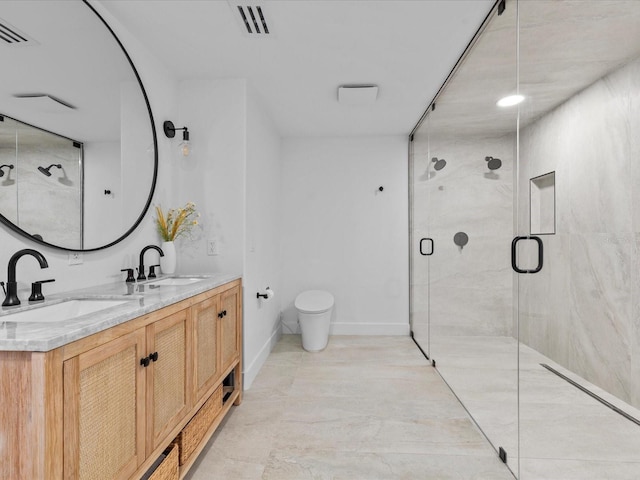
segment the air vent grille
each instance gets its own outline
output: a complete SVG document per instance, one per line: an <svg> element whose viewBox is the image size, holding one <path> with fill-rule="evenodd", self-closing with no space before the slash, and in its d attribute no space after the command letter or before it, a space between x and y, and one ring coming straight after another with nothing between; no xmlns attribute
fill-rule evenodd
<svg viewBox="0 0 640 480"><path fill-rule="evenodd" d="M0 18L0 44L11 45L9 46L20 45L31 45L37 43L31 38L27 35L4 20Z"/></svg>
<svg viewBox="0 0 640 480"><path fill-rule="evenodd" d="M265 16L264 10L262 6L253 4L254 5L243 5L237 4L236 6L242 22L244 25L248 34L269 35L270 33Z"/></svg>

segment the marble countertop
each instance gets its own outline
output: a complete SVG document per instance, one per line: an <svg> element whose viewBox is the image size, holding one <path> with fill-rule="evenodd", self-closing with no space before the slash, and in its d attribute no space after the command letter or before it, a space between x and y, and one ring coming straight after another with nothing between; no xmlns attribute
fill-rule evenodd
<svg viewBox="0 0 640 480"><path fill-rule="evenodd" d="M22 305L14 307L0 307L0 350L9 351L48 351L178 302L240 278L238 274L214 274L212 275L190 275L163 277L139 283L125 283L109 284L47 296L44 302L32 305L21 297ZM36 312L39 308L63 303L70 300L118 300L124 302L96 312L73 317L58 321L45 320L46 313L43 309L43 321L20 321L20 312L31 311ZM153 285L157 282L167 278L198 278L198 281L185 285Z"/></svg>

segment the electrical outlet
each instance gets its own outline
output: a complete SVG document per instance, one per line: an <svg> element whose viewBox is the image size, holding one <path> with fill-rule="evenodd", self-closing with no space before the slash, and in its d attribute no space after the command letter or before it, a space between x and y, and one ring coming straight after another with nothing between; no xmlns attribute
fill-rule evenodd
<svg viewBox="0 0 640 480"><path fill-rule="evenodd" d="M209 238L207 242L207 255L212 256L218 255L219 254L218 247L218 242L216 238Z"/></svg>
<svg viewBox="0 0 640 480"><path fill-rule="evenodd" d="M81 252L70 252L68 257L68 261L69 265L76 265L83 264L83 257Z"/></svg>

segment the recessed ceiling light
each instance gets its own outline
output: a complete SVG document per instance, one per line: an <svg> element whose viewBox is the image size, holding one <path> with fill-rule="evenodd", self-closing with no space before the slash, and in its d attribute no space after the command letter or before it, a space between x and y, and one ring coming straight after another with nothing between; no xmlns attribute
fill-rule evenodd
<svg viewBox="0 0 640 480"><path fill-rule="evenodd" d="M522 95L516 94L518 95L511 95L501 98L496 104L501 107L508 107L516 105L520 103L526 98Z"/></svg>

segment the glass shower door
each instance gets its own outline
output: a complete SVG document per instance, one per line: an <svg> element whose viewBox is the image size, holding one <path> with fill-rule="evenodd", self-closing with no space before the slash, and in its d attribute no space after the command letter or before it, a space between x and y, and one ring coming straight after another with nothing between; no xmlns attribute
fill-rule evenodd
<svg viewBox="0 0 640 480"><path fill-rule="evenodd" d="M618 480L640 478L640 337L639 266L638 246L640 218L637 195L640 177L640 2L634 0L614 2L537 0L519 2L520 44L520 90L526 100L520 105L518 203L518 233L523 236L536 235L543 243L543 268L538 274L518 274L520 349L520 479L559 479L610 478ZM537 247L531 243L518 248L518 262L530 267L538 262Z"/></svg>
<svg viewBox="0 0 640 480"><path fill-rule="evenodd" d="M409 146L409 166L410 216L410 316L411 334L414 340L426 356L430 359L430 352L429 333L430 329L429 318L429 258L434 252L435 246L429 232L429 191L427 182L431 171L431 159L429 155L428 116L413 134Z"/></svg>
<svg viewBox="0 0 640 480"><path fill-rule="evenodd" d="M517 90L516 48L516 3L508 2L500 15L497 7L475 41L471 53L462 59L419 126L414 130L412 181L412 327L416 341L427 351L436 368L512 471L517 471L518 459L517 365L518 357L517 329L514 317L514 278L509 259L510 246L514 235L514 174L516 163L517 110L497 108L496 100Z"/></svg>

